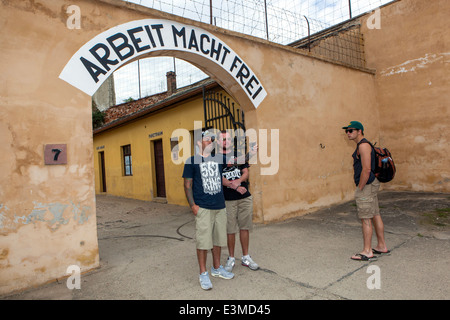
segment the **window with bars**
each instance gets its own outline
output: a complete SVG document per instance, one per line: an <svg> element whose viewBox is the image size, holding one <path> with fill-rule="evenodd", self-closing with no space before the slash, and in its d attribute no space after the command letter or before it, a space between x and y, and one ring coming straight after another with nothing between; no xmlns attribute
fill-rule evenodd
<svg viewBox="0 0 450 320"><path fill-rule="evenodd" d="M131 145L126 145L121 147L122 149L122 155L124 172L124 176L132 176L132 162L131 149Z"/></svg>

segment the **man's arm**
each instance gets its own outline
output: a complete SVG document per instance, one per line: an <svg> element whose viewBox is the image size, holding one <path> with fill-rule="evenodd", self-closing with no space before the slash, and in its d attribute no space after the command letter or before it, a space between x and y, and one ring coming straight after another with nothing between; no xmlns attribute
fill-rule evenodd
<svg viewBox="0 0 450 320"><path fill-rule="evenodd" d="M229 180L224 177L222 177L222 182L223 186L234 189L236 189L235 185L234 188L231 183L233 182Z"/></svg>
<svg viewBox="0 0 450 320"><path fill-rule="evenodd" d="M229 186L230 188L235 189L240 186L242 182L247 181L248 177L249 177L249 173L248 168L243 168L241 171L241 177L237 179L230 181L231 186Z"/></svg>
<svg viewBox="0 0 450 320"><path fill-rule="evenodd" d="M240 178L241 182L247 181L249 176L249 171L248 167L244 168L242 170L241 176Z"/></svg>
<svg viewBox="0 0 450 320"><path fill-rule="evenodd" d="M193 190L192 188L193 182L192 178L184 178L184 188L186 197L190 207L195 216L197 214L199 207L200 206L196 205L193 197Z"/></svg>
<svg viewBox="0 0 450 320"><path fill-rule="evenodd" d="M358 186L360 190L362 190L366 184L370 176L371 168L371 157L372 147L367 143L363 143L359 145L359 151L361 160L362 168L359 184Z"/></svg>

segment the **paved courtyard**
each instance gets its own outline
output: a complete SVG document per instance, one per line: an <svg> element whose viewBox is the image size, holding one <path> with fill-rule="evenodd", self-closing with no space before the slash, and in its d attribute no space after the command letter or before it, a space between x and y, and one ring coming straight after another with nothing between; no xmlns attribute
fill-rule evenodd
<svg viewBox="0 0 450 320"><path fill-rule="evenodd" d="M193 214L186 207L127 199L105 195L97 195L97 216L100 262L100 268L81 275L81 289L68 289L66 279L59 279L40 287L2 297L5 300L53 299L74 300L107 299L186 300L311 300L446 299L450 299L450 194L399 192L381 192L379 197L381 211L385 225L386 238L391 254L369 262L352 261L350 257L362 249L362 237L360 223L356 218L356 208L353 201L322 209L307 215L272 224L257 224L250 236L250 253L261 269L253 272L238 262L234 270L235 278L231 280L212 278L213 290L203 292L198 283L198 266L195 251ZM226 262L227 249L223 248L221 261ZM239 245L236 249L236 256L239 260L241 251ZM211 254L206 265L211 266Z"/></svg>

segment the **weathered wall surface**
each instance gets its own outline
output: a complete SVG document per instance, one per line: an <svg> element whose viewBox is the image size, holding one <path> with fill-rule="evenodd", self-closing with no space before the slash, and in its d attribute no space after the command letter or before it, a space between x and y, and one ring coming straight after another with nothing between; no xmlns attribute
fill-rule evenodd
<svg viewBox="0 0 450 320"><path fill-rule="evenodd" d="M397 165L397 174L395 179L384 187L391 189L400 190L450 192L450 160L449 154L450 134L449 126L450 120L450 86L450 21L449 17L450 2L445 0L424 1L412 0L403 0L381 8L379 17L367 15L362 21L367 63L368 67L376 69L376 82L380 116L381 144L389 148L393 155ZM375 26L378 18L379 28L368 29L367 19L370 26Z"/></svg>
<svg viewBox="0 0 450 320"><path fill-rule="evenodd" d="M0 35L2 45L0 64L0 137L2 148L0 161L0 293L32 286L66 275L67 267L75 264L80 266L82 272L98 266L99 262L97 241L92 159L91 98L68 86L58 79L59 73L78 44L81 32L67 29L65 9L70 2L50 1L40 4L29 1L2 1L0 5L0 23L2 31ZM44 148L45 144L67 144L67 163L59 165L44 165Z"/></svg>
<svg viewBox="0 0 450 320"><path fill-rule="evenodd" d="M273 175L260 175L260 182L253 185L261 202L259 214L263 221L272 221L307 212L312 209L351 199L354 188L352 177L352 160L351 155L355 147L353 142L349 142L341 127L345 125L351 120L358 120L365 124L367 138L377 141L379 132L377 101L373 75L324 62L300 56L293 52L276 50L275 48L265 48L264 55L252 52L256 57L261 58L263 67L260 73L269 76L264 78L266 87L270 93L264 102L257 110L258 128L267 128L271 131L279 130L279 154L278 171ZM269 153L274 157L276 150L272 139Z"/></svg>
<svg viewBox="0 0 450 320"><path fill-rule="evenodd" d="M351 154L356 146L348 141L341 127L351 120L359 120L366 126L366 138L391 147L399 167L399 174L391 188L442 191L449 191L448 129L448 45L448 1L438 0L431 2L405 0L382 9L380 30L365 31L368 66L377 69L377 75L348 68L309 57L295 49L269 44L268 42L115 0L77 1L81 14L81 29L69 29L66 24L68 16L66 10L73 2L66 0L51 0L43 2L5 0L0 3L1 49L0 100L0 136L3 147L0 159L0 293L33 286L65 275L68 265L77 264L84 271L97 267L99 263L96 229L91 111L91 98L58 78L62 69L78 49L101 32L123 23L146 18L170 19L197 26L217 35L246 61L261 80L268 94L256 111L234 78L216 64L192 53L166 52L195 64L214 78L245 109L247 129L266 130L269 137L268 149L263 138L259 140L260 150L258 162L251 170L252 192L255 200L255 220L262 222L277 220L352 198L353 191ZM44 144L67 144L67 164L44 165Z"/></svg>

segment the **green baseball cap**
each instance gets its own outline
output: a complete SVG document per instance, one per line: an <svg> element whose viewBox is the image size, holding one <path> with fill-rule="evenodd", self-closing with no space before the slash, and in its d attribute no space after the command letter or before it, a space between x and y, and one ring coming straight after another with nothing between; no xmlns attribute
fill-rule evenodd
<svg viewBox="0 0 450 320"><path fill-rule="evenodd" d="M364 131L364 127L363 126L360 122L356 121L352 121L346 126L341 128L344 129L352 128Z"/></svg>

